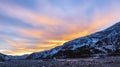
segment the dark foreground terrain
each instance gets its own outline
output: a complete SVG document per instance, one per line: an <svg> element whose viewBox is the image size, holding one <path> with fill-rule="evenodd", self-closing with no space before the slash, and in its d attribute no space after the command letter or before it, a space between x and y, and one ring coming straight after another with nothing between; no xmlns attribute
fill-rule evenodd
<svg viewBox="0 0 120 67"><path fill-rule="evenodd" d="M12 60L10 61L0 62L0 67L120 67L120 57L107 57L105 58L86 58L82 59L84 58L74 59L64 59L50 60Z"/></svg>

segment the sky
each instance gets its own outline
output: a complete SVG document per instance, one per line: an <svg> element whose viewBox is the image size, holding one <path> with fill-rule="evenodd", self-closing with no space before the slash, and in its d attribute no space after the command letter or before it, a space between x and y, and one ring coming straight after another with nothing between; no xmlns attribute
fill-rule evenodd
<svg viewBox="0 0 120 67"><path fill-rule="evenodd" d="M30 54L30 53L42 51L51 49L57 46L59 46L68 41L72 40L76 38L85 36L104 29L120 21L120 7L119 9L120 4L120 0L0 0L0 53L1 53L9 55L17 55Z"/></svg>

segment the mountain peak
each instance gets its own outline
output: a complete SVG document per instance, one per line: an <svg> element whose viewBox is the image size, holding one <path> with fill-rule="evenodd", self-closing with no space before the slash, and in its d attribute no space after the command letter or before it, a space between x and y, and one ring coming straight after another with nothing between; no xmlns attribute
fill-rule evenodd
<svg viewBox="0 0 120 67"><path fill-rule="evenodd" d="M118 22L116 23L110 27L105 30L120 30L119 27L120 29L120 22Z"/></svg>
<svg viewBox="0 0 120 67"><path fill-rule="evenodd" d="M116 23L112 26L116 25L114 26L120 26L120 21Z"/></svg>

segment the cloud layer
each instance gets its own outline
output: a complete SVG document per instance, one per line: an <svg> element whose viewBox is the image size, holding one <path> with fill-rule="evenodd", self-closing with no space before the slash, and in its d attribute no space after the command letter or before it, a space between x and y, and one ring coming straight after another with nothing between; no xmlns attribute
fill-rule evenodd
<svg viewBox="0 0 120 67"><path fill-rule="evenodd" d="M8 54L13 55L20 55L28 53L36 52L50 49L63 44L63 43L73 39L87 35L106 28L119 21L120 19L120 10L119 6L120 2L119 0L99 0L101 1L95 0L88 0L90 1L84 0L38 0L24 0L26 1L18 0L0 0L0 53Z"/></svg>

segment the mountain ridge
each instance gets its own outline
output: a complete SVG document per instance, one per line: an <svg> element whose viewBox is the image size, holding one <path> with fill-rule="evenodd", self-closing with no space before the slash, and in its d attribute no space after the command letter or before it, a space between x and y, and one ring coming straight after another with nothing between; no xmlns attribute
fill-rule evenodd
<svg viewBox="0 0 120 67"><path fill-rule="evenodd" d="M120 55L119 53L120 51L120 31L119 26L120 28L120 22L117 23L104 30L94 33L84 37L77 38L73 40L69 41L65 43L61 46L56 47L50 50L41 52L34 53L27 57L29 58L26 59L37 59L52 58L76 58L85 57L89 57L93 56L91 57L98 55L96 56L100 55L98 56L103 55L113 55L117 54Z"/></svg>

